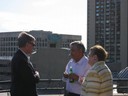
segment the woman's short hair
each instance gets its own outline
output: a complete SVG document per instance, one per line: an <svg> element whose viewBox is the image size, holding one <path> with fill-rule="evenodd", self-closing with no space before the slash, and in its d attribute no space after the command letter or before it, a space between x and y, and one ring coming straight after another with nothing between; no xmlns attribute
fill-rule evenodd
<svg viewBox="0 0 128 96"><path fill-rule="evenodd" d="M21 32L18 37L18 44L19 48L23 47L27 44L26 43L32 42L30 41L35 41L36 40L35 37L32 36L32 35L25 32Z"/></svg>
<svg viewBox="0 0 128 96"><path fill-rule="evenodd" d="M92 54L93 55L97 55L98 59L98 61L105 61L106 60L108 56L108 52L100 45L94 45L94 46L90 48L90 50Z"/></svg>

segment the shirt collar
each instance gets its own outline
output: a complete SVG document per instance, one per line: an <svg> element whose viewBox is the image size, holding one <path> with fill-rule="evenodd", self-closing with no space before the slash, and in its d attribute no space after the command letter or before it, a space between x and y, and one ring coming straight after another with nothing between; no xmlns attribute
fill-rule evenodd
<svg viewBox="0 0 128 96"><path fill-rule="evenodd" d="M99 61L95 63L92 67L95 67L96 66L105 64L105 61Z"/></svg>
<svg viewBox="0 0 128 96"><path fill-rule="evenodd" d="M23 50L19 48L19 49L28 59L29 60L30 60L30 56L26 54Z"/></svg>
<svg viewBox="0 0 128 96"><path fill-rule="evenodd" d="M83 56L78 62L75 62L73 59L74 62L78 64L83 64L81 63L85 60L83 59L87 57Z"/></svg>

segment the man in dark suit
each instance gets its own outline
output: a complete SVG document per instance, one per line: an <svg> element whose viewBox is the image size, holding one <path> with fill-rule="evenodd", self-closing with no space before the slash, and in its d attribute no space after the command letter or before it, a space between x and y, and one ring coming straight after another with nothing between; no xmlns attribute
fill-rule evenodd
<svg viewBox="0 0 128 96"><path fill-rule="evenodd" d="M36 39L31 35L25 32L21 32L18 37L18 45L19 47L18 51L17 51L12 59L11 66L11 74L12 72L11 79L11 91L10 89L11 96L37 96L36 86L37 85L35 84L39 82L39 73L36 71L35 71L33 66L31 62L30 61L30 55L32 54L34 46L35 46L35 41Z"/></svg>

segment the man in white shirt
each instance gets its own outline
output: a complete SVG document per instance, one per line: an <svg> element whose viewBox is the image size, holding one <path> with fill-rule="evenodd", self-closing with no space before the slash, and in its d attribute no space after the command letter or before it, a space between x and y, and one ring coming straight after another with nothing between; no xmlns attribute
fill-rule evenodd
<svg viewBox="0 0 128 96"><path fill-rule="evenodd" d="M80 41L75 41L71 43L70 46L70 51L71 59L68 63L66 67L65 71L63 75L64 79L62 79L66 81L66 86L67 96L80 96L81 90L81 82L82 78L86 76L86 73L90 67L89 63L88 65L88 60L86 56L84 55L85 53L85 48L82 42ZM71 70L72 72L72 73L70 72ZM73 80L72 82L70 81Z"/></svg>

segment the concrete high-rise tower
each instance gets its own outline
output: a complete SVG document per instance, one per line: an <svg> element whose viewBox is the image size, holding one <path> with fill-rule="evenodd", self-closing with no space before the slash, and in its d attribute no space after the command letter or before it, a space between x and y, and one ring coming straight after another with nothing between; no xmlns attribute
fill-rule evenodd
<svg viewBox="0 0 128 96"><path fill-rule="evenodd" d="M100 44L101 45L107 50L109 54L109 58L107 59L107 63L114 71L118 71L127 66L128 66L128 0L88 0L88 6L87 26L87 47L88 49L92 46L96 44Z"/></svg>

